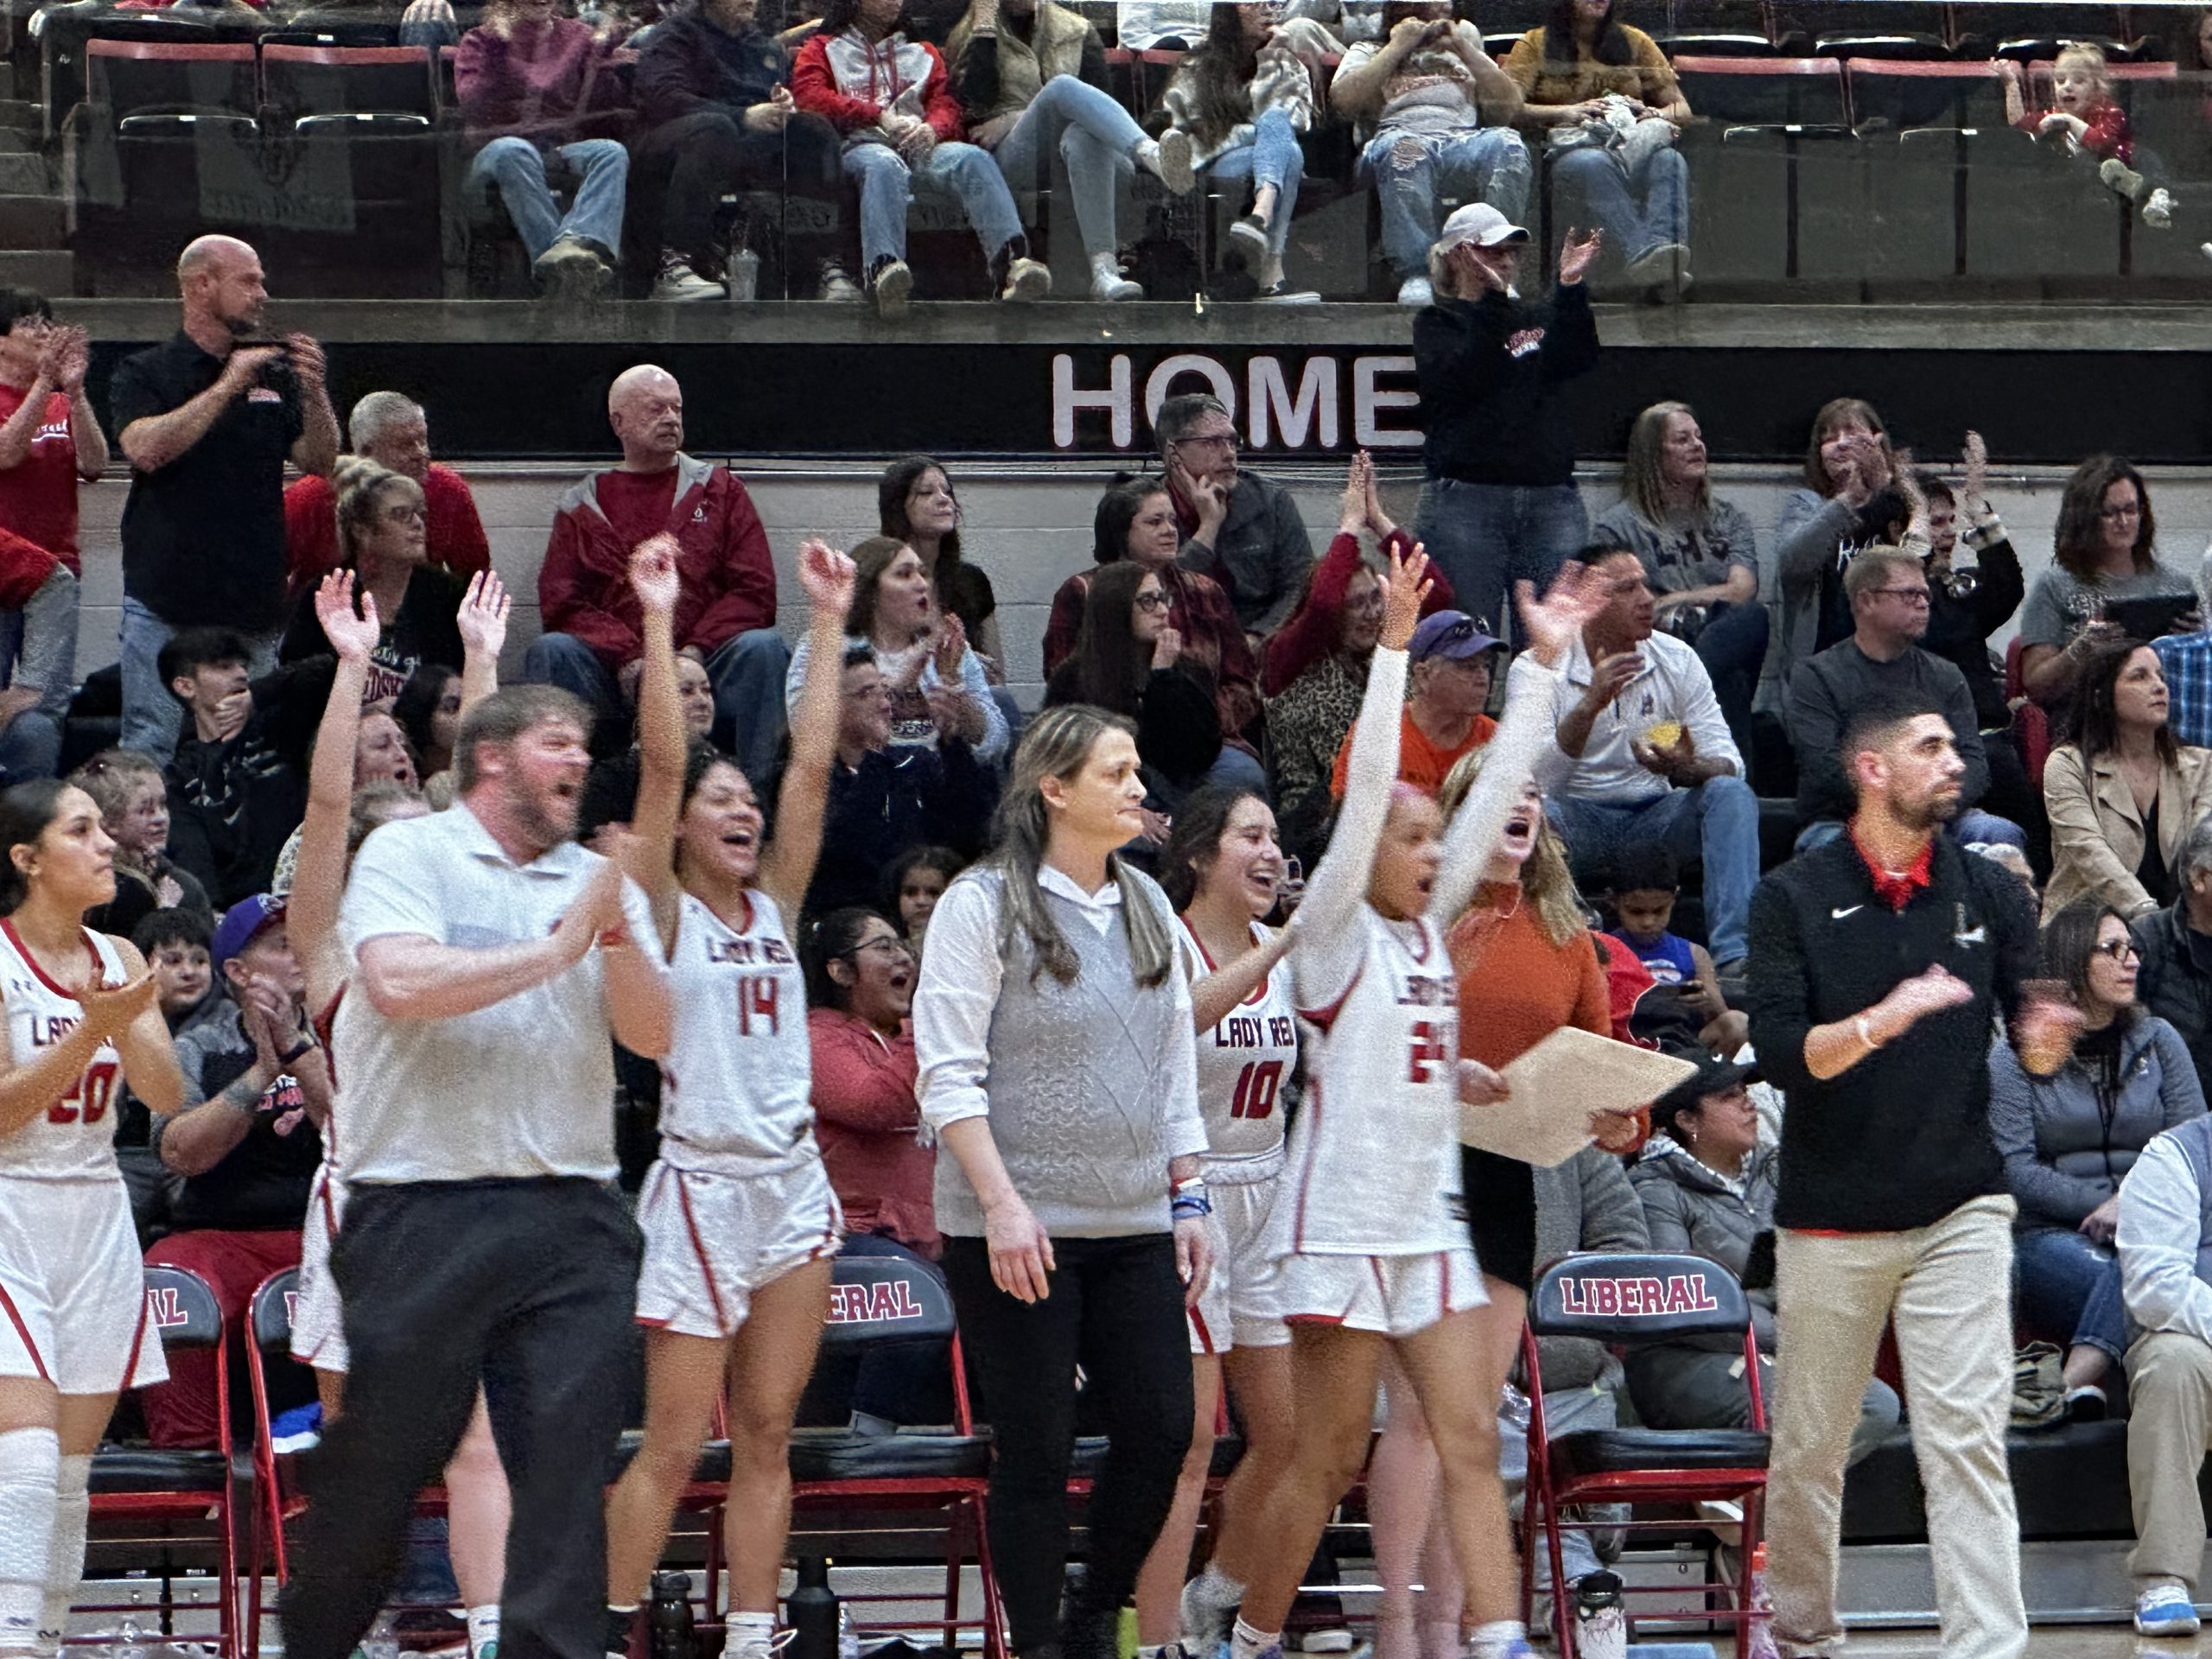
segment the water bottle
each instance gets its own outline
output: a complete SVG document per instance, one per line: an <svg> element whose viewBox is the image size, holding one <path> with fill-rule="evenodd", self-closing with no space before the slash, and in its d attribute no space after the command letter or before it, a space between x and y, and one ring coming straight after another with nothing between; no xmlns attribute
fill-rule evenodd
<svg viewBox="0 0 2212 1659"><path fill-rule="evenodd" d="M379 1610L372 1628L363 1640L359 1650L362 1659L399 1659L400 1648L392 1612L388 1610ZM134 1630L127 1622L124 1627L126 1637ZM124 1654L118 1654L118 1659L127 1659Z"/></svg>
<svg viewBox="0 0 2212 1659"><path fill-rule="evenodd" d="M861 1649L859 1634L849 1618L849 1611L840 1603L839 1610L838 1659L861 1659Z"/></svg>
<svg viewBox="0 0 2212 1659"><path fill-rule="evenodd" d="M1601 1570L1584 1575L1576 1585L1575 1611L1577 1624L1575 1650L1580 1659L1626 1659L1628 1634L1621 1580L1613 1573Z"/></svg>
<svg viewBox="0 0 2212 1659"><path fill-rule="evenodd" d="M760 255L749 247L739 247L729 256L725 274L726 296L730 302L751 302L756 299L760 262Z"/></svg>
<svg viewBox="0 0 2212 1659"><path fill-rule="evenodd" d="M1766 1545L1763 1541L1755 1546L1752 1554L1750 1580L1751 1607L1758 1616L1751 1624L1744 1649L1744 1659L1778 1659L1778 1649L1772 1628L1770 1593L1768 1587Z"/></svg>
<svg viewBox="0 0 2212 1659"><path fill-rule="evenodd" d="M649 1650L652 1659L696 1659L696 1645L694 1616L690 1599L691 1580L689 1573L665 1571L652 1573L650 1582Z"/></svg>
<svg viewBox="0 0 2212 1659"><path fill-rule="evenodd" d="M789 1652L790 1659L838 1659L841 1639L840 1604L829 1585L829 1560L822 1556L800 1556L796 1562L797 1583L786 1603L786 1618L793 1633Z"/></svg>

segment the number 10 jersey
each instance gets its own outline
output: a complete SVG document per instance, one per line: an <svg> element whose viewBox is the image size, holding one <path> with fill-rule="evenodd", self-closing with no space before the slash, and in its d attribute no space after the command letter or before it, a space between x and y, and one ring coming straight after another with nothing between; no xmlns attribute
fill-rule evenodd
<svg viewBox="0 0 2212 1659"><path fill-rule="evenodd" d="M1283 1094L1298 1060L1299 1041L1287 965L1278 963L1257 988L1211 1029L1198 1033L1196 1044L1198 1094L1208 1141L1207 1174L1210 1180L1262 1179L1279 1171L1283 1139ZM1217 969L1186 921L1179 921L1177 931L1187 973L1193 984ZM1255 945L1268 943L1269 930L1255 922L1250 931ZM1247 1173L1235 1166L1248 1160L1256 1166Z"/></svg>

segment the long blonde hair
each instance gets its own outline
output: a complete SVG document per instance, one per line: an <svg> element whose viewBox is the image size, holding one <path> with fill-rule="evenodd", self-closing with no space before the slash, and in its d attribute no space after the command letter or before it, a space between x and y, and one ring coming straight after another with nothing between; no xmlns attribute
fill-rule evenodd
<svg viewBox="0 0 2212 1659"><path fill-rule="evenodd" d="M982 862L1002 874L998 943L1001 956L1010 959L1017 944L1027 942L1032 959L1031 978L1048 970L1062 984L1072 983L1080 975L1080 958L1062 934L1038 885L1050 829L1041 785L1047 777L1070 780L1084 767L1098 740L1110 730L1136 735L1134 722L1091 706L1071 703L1046 709L1029 724L1013 757L1008 782L994 818L994 849ZM1122 888L1122 917L1137 984L1148 990L1164 984L1173 963L1173 950L1162 915L1166 900L1154 900L1150 882L1116 854L1108 858L1108 874Z"/></svg>
<svg viewBox="0 0 2212 1659"><path fill-rule="evenodd" d="M1574 882L1563 846L1547 816L1539 811L1532 850L1522 868L1521 884L1525 899L1532 903L1540 925L1554 944L1564 947L1588 931L1583 904ZM1440 794L1440 803L1448 820L1458 810L1483 768L1487 749L1487 745L1463 754L1447 774ZM1486 861L1490 849L1482 849Z"/></svg>

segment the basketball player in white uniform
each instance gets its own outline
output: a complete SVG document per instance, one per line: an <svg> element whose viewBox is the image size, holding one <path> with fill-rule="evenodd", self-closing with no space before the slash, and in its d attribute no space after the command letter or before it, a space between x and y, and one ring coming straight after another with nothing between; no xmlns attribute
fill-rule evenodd
<svg viewBox="0 0 2212 1659"><path fill-rule="evenodd" d="M354 797L354 753L371 657L381 632L373 598L363 592L356 614L352 571L327 575L314 596L316 613L338 662L331 691L313 752L308 805L288 871L281 859L276 878L289 938L304 975L306 1000L324 1050L354 966L337 930L340 902L354 855L369 833L385 823L422 816L431 810L419 795L384 791L365 802ZM452 1566L465 1611L471 1659L495 1659L510 1496L481 1395L445 1474ZM323 1131L325 1160L315 1174L304 1227L291 1341L293 1357L315 1370L327 1426L340 1413L347 1363L342 1303L329 1270L330 1245L341 1224L346 1195L341 1170L340 1096ZM470 665L465 673L462 709L496 687L496 660L504 636L507 601L496 574L473 577L458 619Z"/></svg>
<svg viewBox="0 0 2212 1659"><path fill-rule="evenodd" d="M658 537L637 549L630 574L644 615L644 668L639 693L642 760L630 870L652 899L672 981L675 1024L662 1080L661 1156L646 1175L637 1219L646 1237L636 1317L647 1329L645 1441L608 1498L609 1651L621 1649L720 1400L725 1403L733 1461L724 1537L731 1576L728 1645L732 1659L767 1659L791 1504L787 1440L798 1403L813 1367L842 1220L814 1139L804 982L785 918L796 918L815 867L835 750L846 619L855 581L851 561L817 541L801 549L799 574L811 605L810 664L796 708L773 844L762 849L763 819L744 773L729 759L687 747L677 686L671 624L680 590L673 537Z"/></svg>
<svg viewBox="0 0 2212 1659"><path fill-rule="evenodd" d="M114 1148L111 1109L126 1082L156 1115L177 1109L183 1085L150 971L132 945L82 927L83 912L113 899L112 847L97 805L82 790L50 779L15 785L0 797L0 1004L6 1019L8 1059L0 1080L0 1656L57 1654L85 1555L90 1465L119 1391L166 1380L159 1332L149 1330L142 1260Z"/></svg>
<svg viewBox="0 0 2212 1659"><path fill-rule="evenodd" d="M1281 1290L1299 1383L1298 1436L1291 1467L1272 1491L1262 1528L1274 1545L1244 1590L1230 1644L1235 1659L1279 1653L1281 1625L1326 1518L1365 1460L1382 1357L1394 1350L1432 1424L1443 1463L1445 1503L1454 1548L1463 1563L1511 1547L1501 1510L1480 1502L1470 1445L1496 1400L1476 1400L1465 1380L1477 1372L1476 1332L1467 1313L1484 1299L1460 1205L1459 1131L1460 1101L1480 1104L1502 1097L1497 1075L1458 1058L1456 987L1443 931L1465 907L1552 728L1550 680L1599 596L1579 566L1568 566L1541 603L1522 588L1524 651L1486 766L1446 837L1437 804L1423 791L1396 784L1399 721L1363 719L1356 731L1344 804L1329 855L1300 906L1290 960L1301 1017L1310 1022L1306 1090L1284 1176L1290 1222ZM1370 670L1369 700L1402 696L1411 618L1398 631L1406 572L1393 571L1385 639ZM1469 1659L1503 1659L1526 1634L1517 1627L1471 1632ZM1186 1614L1223 1606L1225 1586L1198 1583L1186 1599Z"/></svg>

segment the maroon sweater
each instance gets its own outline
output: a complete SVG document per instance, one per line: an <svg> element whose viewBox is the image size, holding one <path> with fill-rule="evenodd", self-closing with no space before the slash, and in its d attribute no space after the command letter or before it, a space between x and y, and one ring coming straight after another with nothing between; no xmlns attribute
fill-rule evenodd
<svg viewBox="0 0 2212 1659"><path fill-rule="evenodd" d="M618 133L622 92L613 45L599 38L588 25L575 19L556 17L543 27L520 26L505 37L486 26L471 29L461 41L455 58L455 83L470 147L480 148L499 136L519 136L546 145Z"/></svg>

